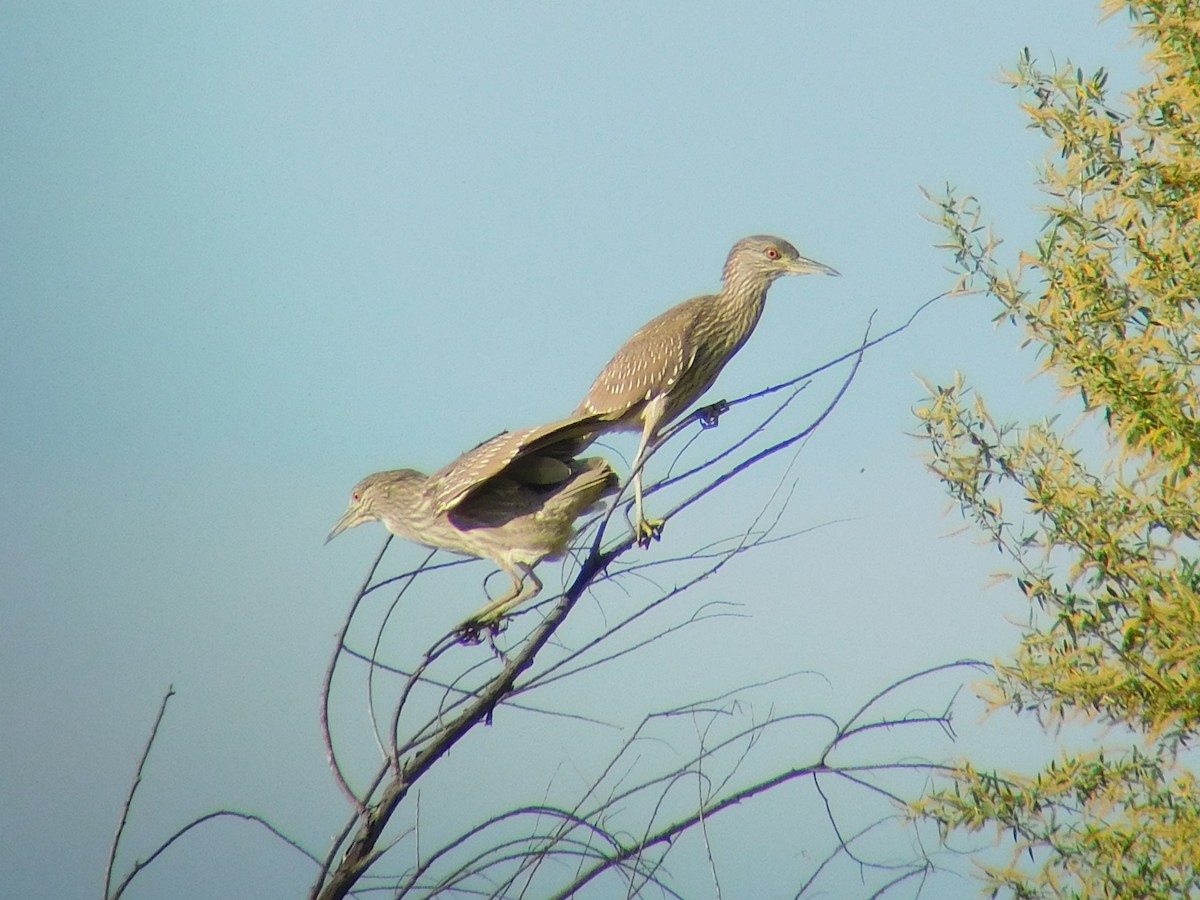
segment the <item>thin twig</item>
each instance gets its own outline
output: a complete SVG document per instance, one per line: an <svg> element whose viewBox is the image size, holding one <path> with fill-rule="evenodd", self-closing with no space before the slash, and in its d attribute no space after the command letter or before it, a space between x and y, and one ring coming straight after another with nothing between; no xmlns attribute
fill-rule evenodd
<svg viewBox="0 0 1200 900"><path fill-rule="evenodd" d="M364 801L358 798L342 772L335 753L329 719L329 702L335 670L345 645L345 640L357 609L365 596L376 571L392 539L392 535L389 533L361 585L337 635L333 653L327 666L321 689L320 708L321 731L325 746L328 762L338 786L358 811L364 810Z"/></svg>
<svg viewBox="0 0 1200 900"><path fill-rule="evenodd" d="M106 867L104 900L121 895L119 890L116 895L110 895L114 866L120 843L135 795L141 783L143 771L149 755L153 746L169 700L175 695L173 685L170 685L163 696L154 722L135 771L135 775L126 798L115 834L112 842Z"/></svg>
<svg viewBox="0 0 1200 900"><path fill-rule="evenodd" d="M367 691L368 713L373 735L380 753L386 756L387 752L380 734L374 704L374 676L376 669L374 662L378 654L384 632L393 613L404 595L435 555L438 550L432 549L417 568L408 576L387 610L376 632L367 675ZM343 639L341 646L342 651L348 650Z"/></svg>
<svg viewBox="0 0 1200 900"><path fill-rule="evenodd" d="M111 900L118 900L136 875L149 866L168 849L193 829L209 821L224 818L235 818L259 825L316 864L320 865L319 858L262 816L235 810L219 810L198 817L179 829L150 854L146 859L136 862L111 896Z"/></svg>

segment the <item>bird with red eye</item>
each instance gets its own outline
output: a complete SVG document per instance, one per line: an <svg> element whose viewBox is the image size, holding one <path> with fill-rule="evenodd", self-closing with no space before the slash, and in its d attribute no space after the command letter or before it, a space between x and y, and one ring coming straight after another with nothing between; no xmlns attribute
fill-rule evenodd
<svg viewBox="0 0 1200 900"><path fill-rule="evenodd" d="M606 422L602 430L641 430L641 437L632 468L636 515L634 530L639 544L646 546L661 534L662 522L645 518L643 506L642 467L662 428L680 415L712 385L726 364L744 344L760 320L769 286L780 276L811 274L840 275L837 270L802 255L790 242L778 237L757 234L738 241L730 251L724 268L722 289L719 293L695 297L671 308L637 331L617 352L600 373L576 411L576 415L596 414Z"/></svg>
<svg viewBox="0 0 1200 900"><path fill-rule="evenodd" d="M484 632L495 634L510 611L542 590L542 583L532 569L542 560L562 557L574 536L574 522L606 496L617 491L618 477L604 458L577 458L578 452L598 426L598 417L583 416L498 435L472 449L430 476L413 469L388 470L367 476L353 489L349 506L327 537L327 542L346 530L371 521L381 521L394 535L421 545L494 561L511 578L511 589L470 617L458 630L464 640L477 641Z"/></svg>

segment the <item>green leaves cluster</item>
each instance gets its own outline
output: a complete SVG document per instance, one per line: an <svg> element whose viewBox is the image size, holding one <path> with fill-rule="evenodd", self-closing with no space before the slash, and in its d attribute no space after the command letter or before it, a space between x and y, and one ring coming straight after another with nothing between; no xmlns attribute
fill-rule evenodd
<svg viewBox="0 0 1200 900"><path fill-rule="evenodd" d="M1011 866L986 870L992 892L1021 897L1177 897L1200 889L1200 793L1182 754L1200 732L1200 266L1200 0L1107 3L1108 12L1125 9L1149 51L1150 81L1112 105L1103 70L1089 76L1075 67L1044 73L1026 52L1012 77L1032 123L1058 152L1039 174L1048 216L1041 237L1012 273L1001 269L975 200L950 194L936 202L965 288L980 288L1000 303L999 315L1019 326L1065 394L1079 399L1107 447L1083 453L1053 420L1024 426L999 425L962 381L934 389L918 414L936 472L963 510L1010 561L1014 583L1031 601L1031 618L1014 657L998 666L994 701L1020 711L1033 710L1047 723L1090 716L1134 735L1140 750L1096 751L1064 758L1035 774L998 776L963 766L953 786L925 800L919 810L947 830L998 827L1018 842Z"/></svg>

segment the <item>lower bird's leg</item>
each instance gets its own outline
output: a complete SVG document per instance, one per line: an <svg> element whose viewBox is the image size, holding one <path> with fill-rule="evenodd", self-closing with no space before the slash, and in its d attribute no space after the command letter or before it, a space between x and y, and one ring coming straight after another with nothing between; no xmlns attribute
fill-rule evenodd
<svg viewBox="0 0 1200 900"><path fill-rule="evenodd" d="M500 622L508 612L540 592L544 586L531 567L522 563L516 563L518 571L508 571L513 582L510 591L503 596L491 602L471 616L457 629L463 639L478 643L481 630L486 629L493 634L500 632Z"/></svg>

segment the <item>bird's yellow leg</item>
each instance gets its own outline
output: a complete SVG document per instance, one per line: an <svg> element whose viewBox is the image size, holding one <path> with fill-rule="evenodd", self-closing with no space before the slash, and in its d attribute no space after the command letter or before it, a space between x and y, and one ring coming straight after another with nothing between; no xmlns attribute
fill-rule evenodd
<svg viewBox="0 0 1200 900"><path fill-rule="evenodd" d="M659 540L665 523L658 519L649 519L644 515L642 473L639 469L634 476L635 512L634 532L638 545L644 548L648 548L653 540Z"/></svg>
<svg viewBox="0 0 1200 900"><path fill-rule="evenodd" d="M642 435L632 468L635 499L635 520L633 528L638 545L648 549L652 540L660 539L665 520L651 520L645 516L643 502L643 469L648 449L662 414L661 402L647 407Z"/></svg>
<svg viewBox="0 0 1200 900"><path fill-rule="evenodd" d="M543 585L530 566L518 563L521 576L514 572L509 573L512 579L512 588L505 595L489 603L470 617L459 627L458 632L464 639L474 643L478 643L481 631L485 629L496 635L501 629L501 621L511 610L540 592Z"/></svg>

